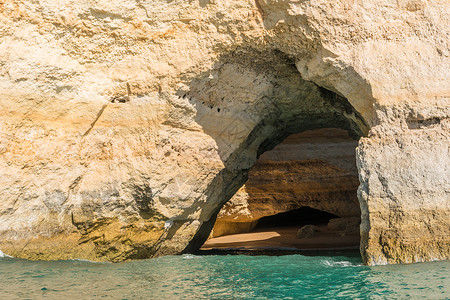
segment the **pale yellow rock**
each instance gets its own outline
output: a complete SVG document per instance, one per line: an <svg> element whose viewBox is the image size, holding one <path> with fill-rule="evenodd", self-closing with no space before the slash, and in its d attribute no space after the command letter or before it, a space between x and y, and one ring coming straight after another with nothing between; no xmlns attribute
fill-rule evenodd
<svg viewBox="0 0 450 300"><path fill-rule="evenodd" d="M449 178L448 166L449 68L449 6L447 1L405 1L371 0L362 2L345 0L283 1L260 0L198 1L24 1L6 0L0 4L0 122L0 251L17 257L39 259L80 258L115 261L196 250L207 237L219 209L245 183L246 171L256 162L257 154L273 147L289 134L318 128L337 127L347 130L354 136L369 135L360 142L357 158L361 184L359 197L362 211L362 253L366 263L407 262L449 258L449 238L438 234L448 223ZM114 99L127 96L127 103L110 103Z"/></svg>

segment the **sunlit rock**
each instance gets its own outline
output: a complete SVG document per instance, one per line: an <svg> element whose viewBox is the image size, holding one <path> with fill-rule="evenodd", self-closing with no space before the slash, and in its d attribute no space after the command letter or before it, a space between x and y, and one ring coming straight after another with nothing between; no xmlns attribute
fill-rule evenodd
<svg viewBox="0 0 450 300"><path fill-rule="evenodd" d="M444 1L295 1L250 0L210 1L5 1L0 3L0 175L0 248L5 254L28 259L82 259L118 261L194 251L207 239L219 210L246 181L247 173L261 153L271 149L291 134L322 128L341 128L354 138L361 137L356 155L360 184L358 195L361 211L361 253L366 264L402 263L450 258L449 192L450 141L449 118L449 5Z"/></svg>

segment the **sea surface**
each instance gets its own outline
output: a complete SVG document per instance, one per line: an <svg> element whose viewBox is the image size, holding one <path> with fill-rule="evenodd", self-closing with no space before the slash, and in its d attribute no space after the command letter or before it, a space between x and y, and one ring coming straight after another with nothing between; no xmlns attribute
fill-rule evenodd
<svg viewBox="0 0 450 300"><path fill-rule="evenodd" d="M373 267L363 266L361 259L357 254L306 256L300 255L268 256L226 255L192 255L170 256L155 259L120 263L98 263L77 260L67 261L30 261L4 257L0 259L0 299L96 299L100 298L113 299L450 299L450 261L402 265L377 266Z"/></svg>

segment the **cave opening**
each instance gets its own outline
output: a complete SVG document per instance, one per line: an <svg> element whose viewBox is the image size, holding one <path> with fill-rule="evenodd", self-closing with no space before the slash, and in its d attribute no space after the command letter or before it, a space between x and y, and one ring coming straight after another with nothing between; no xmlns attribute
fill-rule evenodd
<svg viewBox="0 0 450 300"><path fill-rule="evenodd" d="M318 225L326 225L331 220L329 219L340 218L333 214L323 211L304 206L306 207L302 207L273 215L267 216L262 218L258 220L255 230L277 227L281 227L304 226L309 224Z"/></svg>
<svg viewBox="0 0 450 300"><path fill-rule="evenodd" d="M357 190L359 183L355 159L355 149L359 140L350 136L347 130L336 128L321 128L290 135L271 150L263 153L248 173L248 180L228 202L220 210L209 238L200 250L235 249L253 251L270 251L283 249L310 250L333 250L358 249L360 240L359 227L361 213L357 196Z"/></svg>
<svg viewBox="0 0 450 300"><path fill-rule="evenodd" d="M322 87L300 77L295 59L278 51L262 54L249 49L239 49L220 58L215 67L214 71L192 81L188 89L180 91L180 95L187 98L196 109L196 121L208 135L214 138L219 156L224 167L209 184L204 196L206 205L200 210L192 210L189 217L198 215L199 222L188 221L196 231L182 253L191 253L203 249L219 246L216 239L232 238L239 241L246 238L249 243L244 246L249 249L268 246L266 241L276 241L281 232L271 231L270 236L247 236L262 228L256 228L261 218L306 207L332 214L338 217L329 220L339 224L333 232L334 239L338 240L358 230L362 218L362 240L366 240L368 213L365 206L360 207L357 193L359 178L356 163L356 150L359 139L368 133L369 125L352 103L331 86ZM235 107L230 99L241 99L242 105ZM223 248L239 247L235 244L222 243ZM336 247L332 242L319 247ZM299 241L294 235L291 245ZM356 236L355 248L359 246L359 240ZM176 233L176 227L167 234ZM292 230L299 231L298 225ZM264 241L256 244L252 241Z"/></svg>

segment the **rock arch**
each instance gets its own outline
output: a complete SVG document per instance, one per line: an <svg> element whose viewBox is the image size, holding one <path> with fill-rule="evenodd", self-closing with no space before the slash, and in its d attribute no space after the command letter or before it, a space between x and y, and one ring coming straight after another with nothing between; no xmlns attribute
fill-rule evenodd
<svg viewBox="0 0 450 300"><path fill-rule="evenodd" d="M441 1L400 1L374 0L359 2L344 0L330 2L326 0L308 1L281 0L177 1L155 0L124 4L108 2L68 2L63 6L50 2L8 2L0 6L0 113L0 166L2 182L0 186L0 249L11 256L35 259L59 259L76 258L117 261L178 253L195 247L218 208L245 180L245 174L260 153L275 146L287 133L333 125L346 129L352 136L363 136L356 151L360 180L359 196L362 213L362 254L366 264L414 262L449 258L449 122L448 5ZM125 97L127 101L111 101Z"/></svg>
<svg viewBox="0 0 450 300"><path fill-rule="evenodd" d="M366 98L366 103L358 101L359 107L373 107L360 113L343 96L304 80L298 73L298 62L294 63L288 54L277 51L263 53L247 48L226 55L218 61L214 68L203 76L192 81L192 85L180 93L197 109L196 121L208 135L212 136L217 143L218 151L225 168L211 183L211 192L205 201L212 201L213 207L203 206L199 228L183 252L189 252L198 249L207 237L214 222L215 216L219 209L245 181L245 173L253 164L258 155L274 146L289 134L311 129L330 127L344 128L354 137L366 136L371 128L370 137L363 139L356 153L361 183L358 193L362 213L361 236L361 251L364 261L369 264L380 264L398 262L411 262L446 257L448 246L447 229L435 237L427 228L429 223L426 210L413 202L425 203L427 197L417 196L418 182L404 189L410 200L396 198L401 194L399 185L404 179L411 181L418 173L425 174L437 164L439 154L430 153L430 159L408 165L396 160L406 154L402 147L410 148L407 153L411 152L425 135L434 134L436 122L431 122L431 127L423 126L424 133L408 132L394 126L389 129L398 140L393 142L392 137L386 138L378 130L384 131L395 120L400 121L392 114L399 113L372 104L373 97ZM243 106L227 107L226 95L239 98ZM443 151L448 137L435 137L432 143ZM444 225L443 216L434 215L432 223ZM383 174L395 174L395 180L386 180ZM436 191L437 198L444 199L446 192ZM434 181L441 186L446 186L446 179ZM432 171L434 177L445 169L439 168ZM270 91L254 94L248 93L248 86L253 91ZM407 228L414 221L414 234ZM352 84L353 75L343 81ZM391 187L398 190L397 197L392 194ZM411 210L404 205L403 201L415 207ZM399 170L391 167L398 164L403 165ZM242 90L246 96L238 96ZM218 131L214 124L220 124ZM422 237L415 236L418 231ZM350 69L350 74L354 74L354 70ZM350 96L354 95L350 87ZM371 114L376 110L377 116ZM402 233L409 237L403 238ZM363 118L363 113L368 119Z"/></svg>
<svg viewBox="0 0 450 300"><path fill-rule="evenodd" d="M188 87L179 91L180 97L196 108L195 122L202 126L203 131L213 137L217 144L219 154L224 163L225 169L217 181L213 181L209 187L214 193L208 196L207 202L212 203L212 207L203 207L202 225L184 251L193 251L199 248L208 236L219 210L244 183L248 171L261 153L271 149L291 134L315 129L332 127L347 130L351 137L358 139L368 132L368 125L361 115L352 107L344 97L302 79L292 59L279 51L261 52L249 48L237 50L220 58L211 71L193 79ZM236 107L236 98L245 105Z"/></svg>

